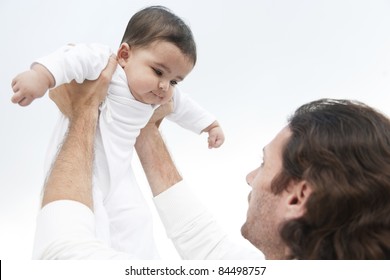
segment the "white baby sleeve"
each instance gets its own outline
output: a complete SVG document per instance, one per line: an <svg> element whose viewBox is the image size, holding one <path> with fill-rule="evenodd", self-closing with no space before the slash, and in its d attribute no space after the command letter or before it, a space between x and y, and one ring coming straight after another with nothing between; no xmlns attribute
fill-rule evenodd
<svg viewBox="0 0 390 280"><path fill-rule="evenodd" d="M55 80L55 86L58 86L62 84L71 82L72 80L76 80L76 82L81 83L86 79L90 80L94 80L98 78L101 72L105 67L112 52L109 47L98 44L79 44L75 45L67 45L44 57L37 59L35 63L39 63L46 67L53 76Z"/></svg>
<svg viewBox="0 0 390 280"><path fill-rule="evenodd" d="M176 123L184 128L189 130L195 133L200 134L202 131L204 129L214 122L216 119L211 113L207 111L203 108L196 102L188 96L188 94L180 92L178 88L175 88L173 99L174 105L174 110L171 114L167 116L167 119Z"/></svg>

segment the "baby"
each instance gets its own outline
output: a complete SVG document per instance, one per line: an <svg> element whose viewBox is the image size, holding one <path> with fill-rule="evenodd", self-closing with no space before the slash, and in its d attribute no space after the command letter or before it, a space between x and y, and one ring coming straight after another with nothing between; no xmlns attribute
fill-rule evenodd
<svg viewBox="0 0 390 280"><path fill-rule="evenodd" d="M196 62L196 46L191 30L180 18L164 7L152 6L139 11L130 19L120 46L116 54L118 63L117 69L113 76L106 99L100 107L99 122L95 142L95 156L93 182L94 210L97 228L95 235L114 248L131 254L140 259L150 259L159 258L153 239L152 221L150 212L135 179L131 164L135 141L140 131L146 124L157 107L172 100L175 110L166 118L196 133L208 132L208 148L218 148L224 141L224 134L219 124L211 114L202 108L187 95L180 92L177 86L192 70ZM35 99L44 95L48 89L74 80L80 83L86 79L91 80L97 79L113 53L109 47L97 44L79 44L64 46L55 52L36 61L29 70L18 75L12 80L13 96L11 101L25 107ZM47 173L67 130L68 120L62 114L49 147Z"/></svg>

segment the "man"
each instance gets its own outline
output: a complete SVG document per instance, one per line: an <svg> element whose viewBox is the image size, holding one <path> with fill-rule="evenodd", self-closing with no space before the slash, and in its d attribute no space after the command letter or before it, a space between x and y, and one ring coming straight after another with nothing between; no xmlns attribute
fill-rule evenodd
<svg viewBox="0 0 390 280"><path fill-rule="evenodd" d="M333 100L321 100L303 106L297 110L285 128L264 148L264 162L247 176L247 182L253 189L250 196L247 220L242 228L242 234L269 259L389 259L390 252L390 121L371 108L356 102ZM86 82L82 85L72 84L58 90L53 99L61 110L70 118L69 131L46 183L41 212L38 218L34 258L67 259L71 258L108 259L138 258L111 250L94 237L94 222L92 208L91 179L93 155L93 141L98 113L98 108L115 65L115 60L111 59L107 68L96 82ZM153 193L156 206L169 235L182 257L189 259L221 259L262 258L261 253L237 246L220 230L210 214L191 193L174 165L158 131L158 126L167 108L162 109L143 130L137 140L136 148Z"/></svg>

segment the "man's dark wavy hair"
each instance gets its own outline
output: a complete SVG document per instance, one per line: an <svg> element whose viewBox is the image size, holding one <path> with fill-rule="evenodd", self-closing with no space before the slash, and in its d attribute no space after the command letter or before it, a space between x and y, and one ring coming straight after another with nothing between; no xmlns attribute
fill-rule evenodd
<svg viewBox="0 0 390 280"><path fill-rule="evenodd" d="M281 229L281 236L291 251L290 259L390 259L390 122L387 117L370 107L357 101L326 99L322 99L300 106L289 120L289 126L293 134L283 149L283 167L281 173L272 181L272 189L275 194L282 192L291 180L306 180L313 190L306 203L306 212L302 217L285 222Z"/></svg>

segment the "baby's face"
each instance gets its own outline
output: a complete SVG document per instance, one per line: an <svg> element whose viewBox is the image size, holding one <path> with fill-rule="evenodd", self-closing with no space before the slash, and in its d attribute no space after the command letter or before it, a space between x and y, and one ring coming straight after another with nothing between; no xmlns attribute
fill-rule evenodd
<svg viewBox="0 0 390 280"><path fill-rule="evenodd" d="M163 41L157 41L145 47L141 47L135 48L123 43L118 53L118 61L126 73L128 84L131 92L136 100L148 104L158 105L167 103L172 98L175 85L186 77L193 68L194 64L189 58L182 53L178 47L171 43Z"/></svg>

